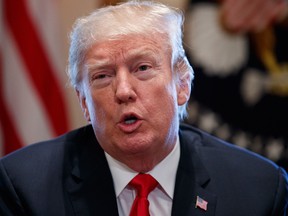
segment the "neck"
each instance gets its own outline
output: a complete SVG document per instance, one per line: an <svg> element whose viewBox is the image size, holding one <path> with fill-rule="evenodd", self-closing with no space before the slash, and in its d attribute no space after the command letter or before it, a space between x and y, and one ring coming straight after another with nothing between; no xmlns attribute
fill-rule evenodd
<svg viewBox="0 0 288 216"><path fill-rule="evenodd" d="M177 136L170 144L167 144L166 149L158 152L152 151L154 152L146 152L136 153L122 157L125 160L120 160L116 158L118 160L122 163L124 164L131 169L137 172L142 173L146 173L150 171L165 158L169 155L175 146L177 140Z"/></svg>

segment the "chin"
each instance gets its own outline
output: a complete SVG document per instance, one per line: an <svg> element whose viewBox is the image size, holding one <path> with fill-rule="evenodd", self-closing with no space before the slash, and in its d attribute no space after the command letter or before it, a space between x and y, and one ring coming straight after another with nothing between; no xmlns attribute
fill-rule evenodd
<svg viewBox="0 0 288 216"><path fill-rule="evenodd" d="M141 141L135 141L131 142L132 141L128 142L127 143L124 147L127 152L134 153L142 153L147 151L152 148L153 148L153 144L151 142L143 141L145 142Z"/></svg>

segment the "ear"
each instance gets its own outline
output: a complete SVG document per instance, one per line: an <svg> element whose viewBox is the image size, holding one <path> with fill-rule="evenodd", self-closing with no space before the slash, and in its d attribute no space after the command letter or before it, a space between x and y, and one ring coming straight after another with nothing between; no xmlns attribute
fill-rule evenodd
<svg viewBox="0 0 288 216"><path fill-rule="evenodd" d="M80 106L84 115L85 118L89 123L91 119L90 118L89 110L87 104L86 100L86 96L84 95L83 91L81 91L77 89L76 90L75 88L76 92Z"/></svg>
<svg viewBox="0 0 288 216"><path fill-rule="evenodd" d="M189 76L187 73L185 76L180 78L177 85L177 96L178 106L184 105L189 99L190 97L190 81Z"/></svg>

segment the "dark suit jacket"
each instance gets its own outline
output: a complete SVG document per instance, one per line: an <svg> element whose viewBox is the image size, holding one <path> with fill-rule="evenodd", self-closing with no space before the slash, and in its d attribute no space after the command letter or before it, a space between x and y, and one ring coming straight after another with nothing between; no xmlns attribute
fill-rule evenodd
<svg viewBox="0 0 288 216"><path fill-rule="evenodd" d="M50 216L75 215L79 216L94 215L100 215L111 216L118 215L115 194L112 177L103 151L96 140L91 125L71 132L56 139L36 144L22 149L0 160L0 215L6 216L11 215L15 216L28 215ZM172 211L172 216L210 216L214 215L221 216L244 216L285 215L285 207L287 203L287 176L285 171L266 159L249 152L230 145L194 128L182 125L180 131L181 155L176 180ZM196 195L208 202L208 207L207 211L195 207Z"/></svg>

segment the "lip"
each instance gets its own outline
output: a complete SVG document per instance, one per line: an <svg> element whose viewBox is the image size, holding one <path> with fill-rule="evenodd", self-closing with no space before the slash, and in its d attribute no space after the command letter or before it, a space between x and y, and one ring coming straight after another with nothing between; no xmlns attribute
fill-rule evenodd
<svg viewBox="0 0 288 216"><path fill-rule="evenodd" d="M126 113L121 116L120 120L117 124L118 127L122 132L127 133L132 133L136 131L141 125L143 120L141 117L134 113L130 112L131 113ZM131 124L126 124L125 121L128 118L132 116L136 118L136 121Z"/></svg>

